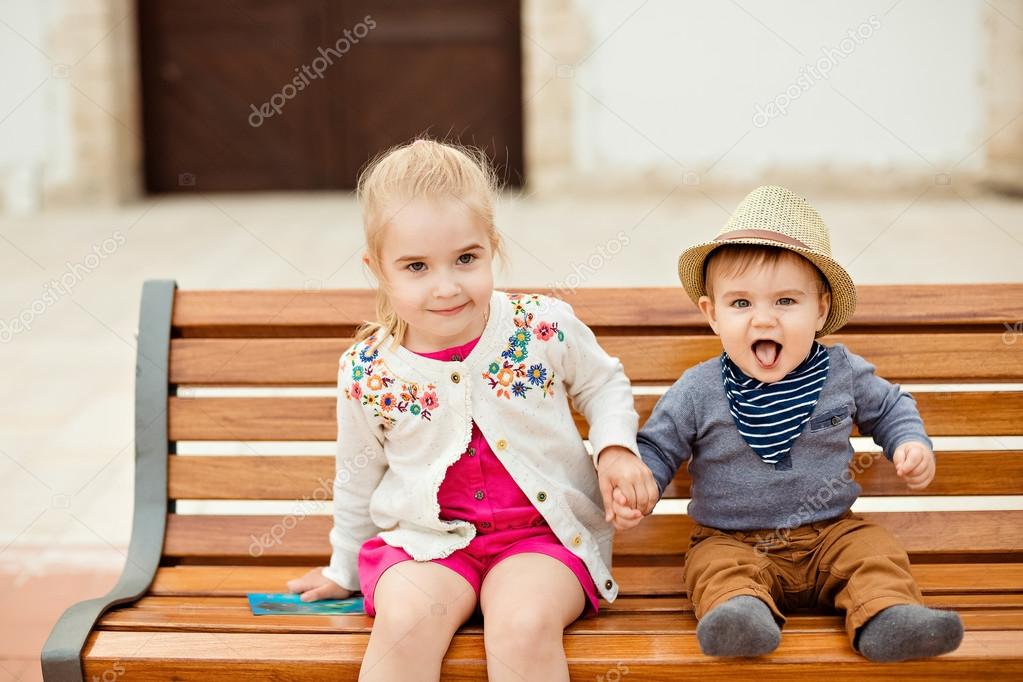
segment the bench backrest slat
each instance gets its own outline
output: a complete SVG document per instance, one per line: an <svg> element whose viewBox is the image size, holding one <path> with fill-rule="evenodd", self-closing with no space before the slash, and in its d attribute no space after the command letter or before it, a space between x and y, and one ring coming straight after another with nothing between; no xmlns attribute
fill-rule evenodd
<svg viewBox="0 0 1023 682"><path fill-rule="evenodd" d="M350 337L339 338L253 339L174 339L171 345L170 379L172 383L198 386L223 385L250 386L327 386L336 385L339 356L353 342ZM893 382L908 383L955 383L971 381L1004 382L1023 382L1023 363L1017 355L1006 351L1005 332L982 333L914 333L837 334L825 339L828 344L843 343L852 351L871 360L880 375ZM607 352L621 359L626 372L634 384L672 384L688 367L721 353L721 343L714 335L604 335L598 339Z"/></svg>
<svg viewBox="0 0 1023 682"><path fill-rule="evenodd" d="M169 402L170 436L172 440L240 440L245 441L334 440L336 435L336 399L326 397L210 397L188 398L174 397ZM930 436L1001 436L1018 435L1023 428L1023 391L986 391L952 392L917 392L915 398ZM635 405L642 424L647 419L658 399L658 395L635 395ZM582 417L576 413L576 423L584 439L588 433L588 426Z"/></svg>
<svg viewBox="0 0 1023 682"><path fill-rule="evenodd" d="M217 500L332 500L331 482L335 472L335 457L331 455L188 455L171 457L169 473L169 496L174 499ZM854 455L854 477L867 496L1013 495L1021 494L1019 481L1023 480L1023 450L998 451L939 451L936 455L940 475L926 490L912 491L895 475L893 467L879 460L880 453L859 452ZM683 467L663 495L668 498L688 498L690 482L688 474ZM997 476L977 475L978 471L990 472L995 470L1001 473Z"/></svg>
<svg viewBox="0 0 1023 682"><path fill-rule="evenodd" d="M330 549L325 539L331 527L332 517L304 513L300 507L289 515L261 516L227 516L173 515L169 517L164 549L165 559L194 563L263 564L321 563L328 560ZM993 515L980 512L872 512L866 516L887 526L914 559L924 559L958 555L980 561L995 554L1023 561L1023 548L1019 543L1019 529L1023 521L1023 511L1016 510ZM672 515L652 515L636 528L615 538L615 558L658 557L677 564L685 552L692 523L689 518Z"/></svg>
<svg viewBox="0 0 1023 682"><path fill-rule="evenodd" d="M345 290L187 291L177 292L172 323L181 336L211 337L250 336L348 336L357 325L374 314L374 294L366 290ZM856 315L843 330L887 328L974 328L986 326L993 331L1003 331L1003 324L1020 322L1023 283L997 283L991 284L921 285L869 285L857 287L858 299ZM596 330L665 327L679 332L707 333L706 324L696 308L679 287L633 289L592 288L552 292L541 287L529 292L552 293L572 304L580 318Z"/></svg>

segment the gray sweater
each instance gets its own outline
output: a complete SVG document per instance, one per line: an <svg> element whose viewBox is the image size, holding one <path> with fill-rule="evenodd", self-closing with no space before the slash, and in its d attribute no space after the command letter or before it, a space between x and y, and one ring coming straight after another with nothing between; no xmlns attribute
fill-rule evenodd
<svg viewBox="0 0 1023 682"><path fill-rule="evenodd" d="M854 421L863 435L872 437L890 461L899 444L915 440L931 447L913 397L876 375L872 365L840 344L828 347L831 368L812 416L791 448L792 469L780 471L762 461L741 437L730 413L722 382L720 357L707 360L687 370L660 399L637 439L642 458L652 471L661 493L686 461L693 485L688 513L698 524L726 530L783 529L838 517L848 510L862 490L849 473L854 453L849 439ZM858 458L854 468L862 470L867 458Z"/></svg>

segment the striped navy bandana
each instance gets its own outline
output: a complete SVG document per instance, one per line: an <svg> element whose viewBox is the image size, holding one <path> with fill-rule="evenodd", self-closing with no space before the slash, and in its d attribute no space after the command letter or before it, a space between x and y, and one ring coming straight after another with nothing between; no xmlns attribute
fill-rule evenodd
<svg viewBox="0 0 1023 682"><path fill-rule="evenodd" d="M764 462L779 470L791 469L790 449L815 408L828 374L829 356L826 347L815 341L806 359L796 368L781 380L768 384L746 376L726 353L722 353L722 378L731 413L741 436Z"/></svg>

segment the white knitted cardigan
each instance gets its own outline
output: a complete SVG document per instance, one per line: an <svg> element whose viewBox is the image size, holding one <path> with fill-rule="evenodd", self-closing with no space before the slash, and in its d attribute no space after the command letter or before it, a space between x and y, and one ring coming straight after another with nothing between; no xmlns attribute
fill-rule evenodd
<svg viewBox="0 0 1023 682"><path fill-rule="evenodd" d="M573 420L569 402L586 417L594 456L609 445L620 445L638 454L636 439L638 419L629 382L618 359L608 355L567 303L548 296L493 292L489 318L480 340L466 359L448 362L422 357L386 339L373 350L373 338L351 346L340 359L337 408L338 424L337 470L334 485L334 525L329 537L334 551L324 575L347 589L359 590L357 555L362 542L376 535L421 561L445 557L469 544L476 532L471 522L441 520L437 493L447 470L466 450L474 420L497 456L564 545L583 559L603 598L613 602L619 590L610 573L613 527L605 521L595 467Z"/></svg>

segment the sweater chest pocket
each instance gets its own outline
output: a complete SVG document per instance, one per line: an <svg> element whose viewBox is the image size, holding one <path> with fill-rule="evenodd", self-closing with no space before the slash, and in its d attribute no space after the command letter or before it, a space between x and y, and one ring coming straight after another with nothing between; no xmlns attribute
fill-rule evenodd
<svg viewBox="0 0 1023 682"><path fill-rule="evenodd" d="M843 406L841 407L829 410L815 417L810 420L810 432L816 432L837 427L846 423L850 416L850 410L849 406Z"/></svg>

